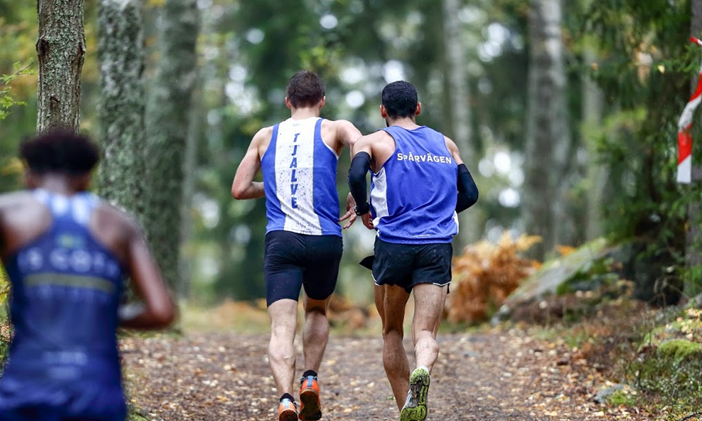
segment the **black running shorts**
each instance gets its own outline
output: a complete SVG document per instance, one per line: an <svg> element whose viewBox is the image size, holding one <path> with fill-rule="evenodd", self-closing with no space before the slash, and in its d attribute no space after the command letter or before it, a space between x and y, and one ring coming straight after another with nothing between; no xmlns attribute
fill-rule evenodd
<svg viewBox="0 0 702 421"><path fill-rule="evenodd" d="M320 236L304 235L286 231L272 231L266 234L265 241L264 274L266 289L267 306L281 299L290 299L297 300L302 286L308 297L317 300L323 300L329 297L335 289L343 247L341 237L333 235Z"/></svg>
<svg viewBox="0 0 702 421"><path fill-rule="evenodd" d="M402 287L409 293L413 287L419 284L432 284L440 286L449 285L451 281L452 243L440 243L416 245L389 243L376 238L375 245L375 257L372 270L376 285L396 285Z"/></svg>

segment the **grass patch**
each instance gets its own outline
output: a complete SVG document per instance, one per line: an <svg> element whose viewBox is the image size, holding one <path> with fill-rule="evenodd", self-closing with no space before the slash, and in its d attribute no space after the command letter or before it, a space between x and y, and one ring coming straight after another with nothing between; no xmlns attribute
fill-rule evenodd
<svg viewBox="0 0 702 421"><path fill-rule="evenodd" d="M608 399L608 404L615 406L622 406L620 405L628 406L632 406L636 404L636 397L629 391L622 389L623 390L618 390L613 393Z"/></svg>

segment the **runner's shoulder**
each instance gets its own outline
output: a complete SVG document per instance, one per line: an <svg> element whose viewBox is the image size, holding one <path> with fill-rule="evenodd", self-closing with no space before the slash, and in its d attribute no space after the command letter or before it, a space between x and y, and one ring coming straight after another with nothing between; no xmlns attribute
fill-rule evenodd
<svg viewBox="0 0 702 421"><path fill-rule="evenodd" d="M6 210L13 209L33 203L34 199L32 193L28 191L18 191L14 192L7 193L3 194L0 194L0 211L4 211Z"/></svg>
<svg viewBox="0 0 702 421"><path fill-rule="evenodd" d="M442 134L443 137L447 147L451 152L458 151L458 148L456 144L452 139L447 136Z"/></svg>
<svg viewBox="0 0 702 421"><path fill-rule="evenodd" d="M129 212L104 200L101 200L100 205L96 208L99 224L109 224L118 228L128 236L139 235L144 231L141 226L134 216Z"/></svg>
<svg viewBox="0 0 702 421"><path fill-rule="evenodd" d="M363 143L376 145L382 143L394 144L394 138L388 133L386 131L381 129L371 133L363 136L359 139L359 143L363 142Z"/></svg>
<svg viewBox="0 0 702 421"><path fill-rule="evenodd" d="M337 133L346 131L352 133L356 132L360 133L356 127L351 121L342 119L336 120L322 119L322 128L325 130L329 130Z"/></svg>
<svg viewBox="0 0 702 421"><path fill-rule="evenodd" d="M265 142L270 141L271 138L273 133L273 126L262 127L254 136L253 139L253 143L261 143Z"/></svg>

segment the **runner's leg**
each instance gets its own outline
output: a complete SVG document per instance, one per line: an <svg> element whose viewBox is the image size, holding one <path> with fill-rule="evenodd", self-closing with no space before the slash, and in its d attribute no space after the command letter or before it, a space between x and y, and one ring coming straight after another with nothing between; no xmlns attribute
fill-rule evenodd
<svg viewBox="0 0 702 421"><path fill-rule="evenodd" d="M413 290L414 294L415 310L413 320L413 331L416 362L417 367L427 367L430 372L438 357L439 353L439 347L436 341L436 335L443 311L447 292L447 286L438 286L431 284L419 284L414 286Z"/></svg>
<svg viewBox="0 0 702 421"><path fill-rule="evenodd" d="M386 285L379 286L375 285L374 289L375 303L382 320L384 345L383 352L383 362L387 377L390 382L398 409L402 409L409 387L409 365L408 358L403 346L403 327L405 308L409 295L402 287Z"/></svg>
<svg viewBox="0 0 702 421"><path fill-rule="evenodd" d="M329 337L329 324L327 316L328 307L337 282L340 262L343 252L343 243L340 237L332 235L330 236L313 236L305 237L305 271L303 276L305 320L305 327L303 333L303 339L305 363L304 370L312 370L318 373Z"/></svg>
<svg viewBox="0 0 702 421"><path fill-rule="evenodd" d="M294 341L297 324L297 309L298 305L297 301L290 299L281 299L273 303L268 307L268 311L271 321L271 336L269 346L269 360L278 391L278 395L281 396L286 393L292 394L295 368L295 356Z"/></svg>
<svg viewBox="0 0 702 421"><path fill-rule="evenodd" d="M305 365L303 369L318 372L320 367L328 340L329 332L329 325L327 315L327 311L331 296L324 300L319 300L311 299L306 294L304 298L305 316L305 324L303 334L303 341Z"/></svg>

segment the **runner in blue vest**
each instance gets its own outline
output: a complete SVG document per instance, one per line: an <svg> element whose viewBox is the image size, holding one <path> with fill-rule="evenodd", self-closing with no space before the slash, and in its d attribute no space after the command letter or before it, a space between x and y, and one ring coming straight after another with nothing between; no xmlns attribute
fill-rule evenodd
<svg viewBox="0 0 702 421"><path fill-rule="evenodd" d="M268 221L265 240L264 274L268 309L271 320L271 337L269 347L269 359L280 397L278 416L280 421L309 420L320 420L321 412L317 375L328 340L329 327L327 313L330 298L336 284L342 251L341 228L339 224L339 203L336 187L337 160L344 147L351 147L361 134L350 122L343 120L332 121L320 118L320 111L325 103L325 86L321 78L311 71L300 71L291 78L287 87L286 105L291 111L291 118L273 126L261 129L253 138L249 148L238 169L233 182L232 195L237 199L252 199L265 197ZM305 318L303 341L305 370L300 383L300 409L292 396L295 367L294 341L297 321L297 300L303 286ZM263 182L253 181L259 170L263 172Z"/></svg>
<svg viewBox="0 0 702 421"><path fill-rule="evenodd" d="M383 90L380 112L388 127L359 139L353 149L354 156L349 174L349 185L356 204L355 213L361 216L365 227L377 230L372 270L375 283L375 302L382 319L384 344L383 361L403 421L423 421L427 415L427 399L431 370L440 353L436 337L451 276L452 237L458 233L457 213L473 205L478 200L478 190L453 141L435 130L416 124L415 117L421 110L416 89L408 82L401 81L389 84ZM412 325L414 347L417 367L410 375L408 359L402 344L405 306L413 290L415 309ZM370 205L367 201L366 173L372 169ZM357 217L352 215L350 223Z"/></svg>
<svg viewBox="0 0 702 421"><path fill-rule="evenodd" d="M122 421L126 416L116 332L118 326L133 328L157 328L166 326L174 319L175 309L138 226L128 215L87 192L92 171L100 156L95 145L87 138L68 132L49 132L21 145L21 156L26 166L26 184L29 190L0 196L0 255L12 285L10 309L14 333L7 364L0 380L0 421L67 421L71 420ZM129 276L135 293L143 299L143 306L120 307L124 276Z"/></svg>

